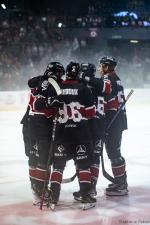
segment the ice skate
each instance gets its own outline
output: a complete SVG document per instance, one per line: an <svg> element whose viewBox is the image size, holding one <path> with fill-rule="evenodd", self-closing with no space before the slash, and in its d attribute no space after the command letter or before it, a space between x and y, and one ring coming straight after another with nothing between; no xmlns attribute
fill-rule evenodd
<svg viewBox="0 0 150 225"><path fill-rule="evenodd" d="M81 202L82 199L80 191L76 191L78 192L73 192L74 199L77 201Z"/></svg>
<svg viewBox="0 0 150 225"><path fill-rule="evenodd" d="M96 197L97 196L96 185L96 181L94 181L91 183L91 187L90 192L89 192L92 197ZM80 203L82 199L80 191L76 191L78 192L73 192L74 199L77 201L80 201Z"/></svg>
<svg viewBox="0 0 150 225"><path fill-rule="evenodd" d="M58 202L58 200L59 196L55 196L51 189L49 191L49 196L47 202L47 207L49 208L53 211L54 211Z"/></svg>
<svg viewBox="0 0 150 225"><path fill-rule="evenodd" d="M41 201L41 197L35 192L33 190L33 205L36 206L40 206Z"/></svg>
<svg viewBox="0 0 150 225"><path fill-rule="evenodd" d="M49 207L52 211L54 211L57 203L55 204L56 203L51 203L50 202Z"/></svg>
<svg viewBox="0 0 150 225"><path fill-rule="evenodd" d="M105 191L106 195L111 196L123 196L128 194L127 184L126 183L120 184L115 184L111 183L113 184L109 184Z"/></svg>
<svg viewBox="0 0 150 225"><path fill-rule="evenodd" d="M33 205L36 206L40 206L41 200L41 198L40 197L35 195L33 198Z"/></svg>
<svg viewBox="0 0 150 225"><path fill-rule="evenodd" d="M96 185L97 182L96 181L92 181L91 186L90 194L92 197L96 197L97 196Z"/></svg>
<svg viewBox="0 0 150 225"><path fill-rule="evenodd" d="M83 195L82 198L81 203L82 201L82 210L87 210L91 208L95 207L96 203L96 199L89 194L85 194L87 195Z"/></svg>

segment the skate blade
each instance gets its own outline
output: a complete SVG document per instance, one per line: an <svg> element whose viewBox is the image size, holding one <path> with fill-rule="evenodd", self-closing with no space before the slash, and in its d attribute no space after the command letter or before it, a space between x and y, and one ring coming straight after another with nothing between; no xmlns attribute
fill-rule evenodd
<svg viewBox="0 0 150 225"><path fill-rule="evenodd" d="M94 198L98 197L97 196L97 193L91 193L90 195Z"/></svg>
<svg viewBox="0 0 150 225"><path fill-rule="evenodd" d="M42 201L34 201L33 204L35 206L40 206L41 202ZM43 206L47 206L47 202L43 202Z"/></svg>
<svg viewBox="0 0 150 225"><path fill-rule="evenodd" d="M96 203L83 203L82 206L82 210L87 210L96 206Z"/></svg>
<svg viewBox="0 0 150 225"><path fill-rule="evenodd" d="M78 201L76 202L81 202L82 198L80 197L78 198L74 197L74 200Z"/></svg>
<svg viewBox="0 0 150 225"><path fill-rule="evenodd" d="M117 192L112 192L114 191L110 192L106 191L106 195L109 196L123 196L128 195L128 190L120 190Z"/></svg>
<svg viewBox="0 0 150 225"><path fill-rule="evenodd" d="M33 202L33 205L36 206L40 206L40 202Z"/></svg>
<svg viewBox="0 0 150 225"><path fill-rule="evenodd" d="M49 207L53 212L55 210L56 204L51 203L50 205L49 203Z"/></svg>

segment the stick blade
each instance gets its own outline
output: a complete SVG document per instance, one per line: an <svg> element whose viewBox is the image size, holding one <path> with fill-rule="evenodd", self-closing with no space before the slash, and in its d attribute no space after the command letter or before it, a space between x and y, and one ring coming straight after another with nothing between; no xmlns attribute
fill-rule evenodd
<svg viewBox="0 0 150 225"><path fill-rule="evenodd" d="M74 181L75 177L76 179L76 175L75 173L72 177L68 178L64 178L62 181L63 185L65 183L69 183L73 181Z"/></svg>
<svg viewBox="0 0 150 225"><path fill-rule="evenodd" d="M48 82L53 86L58 96L59 95L62 93L62 92L57 82L52 78L48 78Z"/></svg>

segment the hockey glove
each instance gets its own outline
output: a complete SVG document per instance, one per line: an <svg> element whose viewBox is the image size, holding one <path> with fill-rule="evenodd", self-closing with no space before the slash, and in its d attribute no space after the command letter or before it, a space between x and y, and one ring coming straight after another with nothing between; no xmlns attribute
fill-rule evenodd
<svg viewBox="0 0 150 225"><path fill-rule="evenodd" d="M83 73L82 71L79 76L79 79L84 82L89 82L90 81L90 77L85 75L84 71Z"/></svg>
<svg viewBox="0 0 150 225"><path fill-rule="evenodd" d="M46 106L46 99L44 98L39 98L35 101L34 106L36 110L44 110L42 109L46 108L47 104Z"/></svg>
<svg viewBox="0 0 150 225"><path fill-rule="evenodd" d="M56 75L51 72L45 71L44 75L43 76L47 78L45 79L53 78L56 82L58 77L56 76L58 75Z"/></svg>

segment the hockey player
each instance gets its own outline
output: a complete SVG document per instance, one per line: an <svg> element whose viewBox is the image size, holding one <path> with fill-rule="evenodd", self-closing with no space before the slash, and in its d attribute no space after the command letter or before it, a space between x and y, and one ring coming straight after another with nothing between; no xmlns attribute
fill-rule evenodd
<svg viewBox="0 0 150 225"><path fill-rule="evenodd" d="M42 107L47 100L48 92L49 92L54 96L57 94L51 84L49 84L48 79L50 77L60 82L61 78L60 78L65 72L63 65L58 62L53 62L49 63L43 76L40 76L32 78L28 81L28 84L31 89L36 89L36 91L30 100L30 110L29 114L31 117L30 121L33 122L30 124L34 125L34 131L36 135L36 141L39 155L37 168L35 169L30 168L29 173L33 183L32 188L34 192L34 194L36 198L36 204L40 203L41 199L40 198L43 190L43 186L46 179L47 181L47 186L49 181L50 171L50 169L48 174L47 171L47 160L50 153L52 156L52 152L49 152L50 148L51 136L52 138L53 117L55 116L55 112L54 109L47 109L46 107ZM48 190L46 190L45 193L48 194ZM31 125L31 130L33 130L32 127Z"/></svg>
<svg viewBox="0 0 150 225"><path fill-rule="evenodd" d="M58 98L54 100L53 105L60 103L58 110L58 115L56 131L55 136L55 142L53 164L53 171L51 177L51 197L50 201L52 208L56 205L59 199L60 192L63 173L66 163L67 158L73 158L78 166L79 174L79 183L80 187L81 199L82 203L88 204L88 207L95 205L96 199L90 195L91 181L91 173L90 168L92 161L92 139L90 130L88 126L88 120L95 116L95 108L90 89L83 84L78 80L79 68L79 64L75 62L70 62L66 68L66 80L62 82L61 86L62 94L58 96Z"/></svg>
<svg viewBox="0 0 150 225"><path fill-rule="evenodd" d="M30 164L30 159L29 155L30 156L35 149L34 146L36 143L35 144L35 139L31 137L30 133L29 116L29 111L30 109L29 104L24 115L20 123L24 126L22 126L23 142L24 140L25 154L28 158L29 157L29 166Z"/></svg>
<svg viewBox="0 0 150 225"><path fill-rule="evenodd" d="M32 120L32 116L30 114L33 108L31 103L34 102L33 99L36 98L36 92L37 94L36 88L32 88L29 98L29 101L28 106L26 112L23 117L21 121L21 124L23 124L22 130L24 143L25 149L25 153L28 158L29 172L29 176L31 184L31 188L33 191L36 198L36 194L35 187L36 183L33 177L34 172L35 173L38 162L38 152L37 143L36 130L36 126L34 122L34 120Z"/></svg>
<svg viewBox="0 0 150 225"><path fill-rule="evenodd" d="M104 101L104 96L110 94L111 90L110 80L109 82L108 77L107 75L106 75L100 79L95 77L96 69L95 65L94 65L90 63L82 63L81 65L81 69L80 78L91 90L93 95L94 101L96 108L96 115L93 119L89 121L89 123L91 130L93 139L94 149L93 148L94 153L93 162L90 168L92 177L92 181L91 192L92 195L96 196L97 192L96 190L96 186L99 174L100 159L100 155L103 147L104 136L105 128L105 122ZM74 192L73 195L76 200L80 200L80 192Z"/></svg>
<svg viewBox="0 0 150 225"><path fill-rule="evenodd" d="M110 57L104 57L100 59L100 64L99 69L102 77L107 75L111 83L112 90L111 94L105 97L106 105L105 104L106 124L106 132L107 134L105 140L105 147L109 158L111 162L112 171L115 179L115 183L114 184L110 184L106 190L106 195L115 195L119 196L121 195L125 195L128 193L127 186L128 188L126 170L126 165L125 160L121 153L122 132L127 129L127 119L125 107L123 107L123 108L109 129L107 129L107 127L113 118L119 108L124 101L125 101L124 90L123 86L122 86L120 78L117 75L115 71L115 66L116 68L117 63L115 59Z"/></svg>
<svg viewBox="0 0 150 225"><path fill-rule="evenodd" d="M36 140L35 135L34 137L35 132L31 132L30 127L30 115L29 117L30 106L28 105L27 109L20 123L24 126L22 126L22 131L24 144L25 150L25 154L28 158L28 161L29 167L34 169L36 167L38 159L38 153L36 144ZM30 97L31 99L31 95L30 93ZM31 182L32 184L32 181Z"/></svg>

